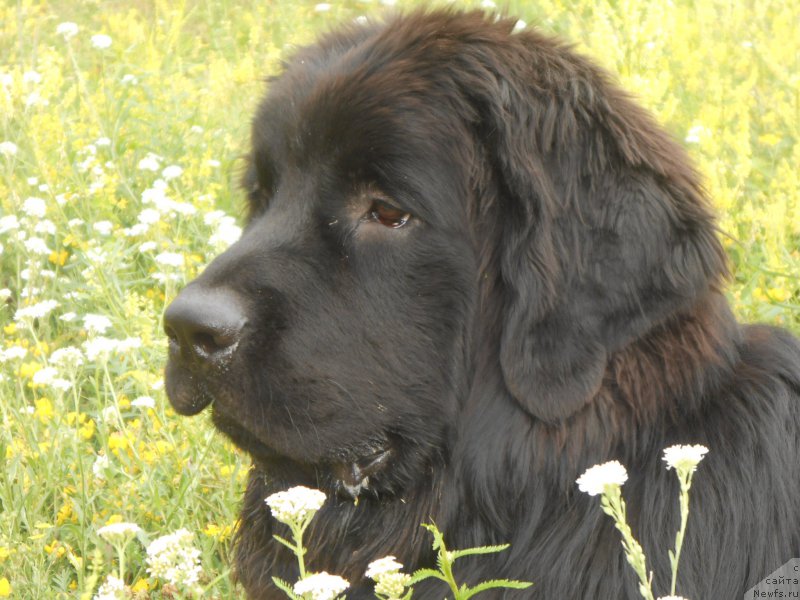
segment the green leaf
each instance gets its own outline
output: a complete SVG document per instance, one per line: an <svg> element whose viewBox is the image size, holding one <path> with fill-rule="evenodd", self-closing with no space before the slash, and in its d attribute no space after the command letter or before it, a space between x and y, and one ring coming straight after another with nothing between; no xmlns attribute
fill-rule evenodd
<svg viewBox="0 0 800 600"><path fill-rule="evenodd" d="M275 539L290 549L294 552L296 552L296 546L292 543L281 537L277 535L273 534L273 538Z"/></svg>
<svg viewBox="0 0 800 600"><path fill-rule="evenodd" d="M504 545L484 546L461 550L457 550L451 551L454 560L464 556L496 553L501 552L510 547L510 544L502 544Z"/></svg>
<svg viewBox="0 0 800 600"><path fill-rule="evenodd" d="M294 593L292 587L286 582L276 577L271 577L275 585L284 592L287 596L293 600L302 600L302 598Z"/></svg>
<svg viewBox="0 0 800 600"><path fill-rule="evenodd" d="M462 596L462 600L466 600L479 593L491 589L499 588L520 589L525 589L531 586L532 582L524 582L513 580L490 580L481 583L472 588L470 588L466 594Z"/></svg>
<svg viewBox="0 0 800 600"><path fill-rule="evenodd" d="M438 580L446 581L443 575L439 572L432 569L424 568L416 571L412 574L408 584L408 586L412 586L426 579L433 578L440 579Z"/></svg>

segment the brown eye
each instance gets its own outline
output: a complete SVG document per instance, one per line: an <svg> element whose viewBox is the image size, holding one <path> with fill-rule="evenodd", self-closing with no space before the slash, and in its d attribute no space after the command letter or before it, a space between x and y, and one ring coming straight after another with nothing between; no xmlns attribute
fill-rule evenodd
<svg viewBox="0 0 800 600"><path fill-rule="evenodd" d="M379 223L384 226L394 228L399 228L405 225L411 218L411 214L406 211L379 200L374 200L368 214L370 219Z"/></svg>

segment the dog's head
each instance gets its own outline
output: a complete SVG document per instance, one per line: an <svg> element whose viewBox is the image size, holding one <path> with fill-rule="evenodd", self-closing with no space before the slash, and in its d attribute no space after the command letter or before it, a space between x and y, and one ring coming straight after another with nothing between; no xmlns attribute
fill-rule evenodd
<svg viewBox="0 0 800 600"><path fill-rule="evenodd" d="M534 32L512 33L513 23L472 13L435 12L410 14L385 24L347 27L296 53L257 110L245 183L251 209L243 236L177 296L164 317L170 348L165 387L177 412L192 415L212 403L214 423L274 473L287 467L313 485L334 485L353 496L365 489L387 494L408 485L442 457L474 378L493 369L513 400L533 421L557 423L580 411L600 390L610 357L712 288L724 270L723 255L696 179L676 145L600 71L557 42Z"/></svg>

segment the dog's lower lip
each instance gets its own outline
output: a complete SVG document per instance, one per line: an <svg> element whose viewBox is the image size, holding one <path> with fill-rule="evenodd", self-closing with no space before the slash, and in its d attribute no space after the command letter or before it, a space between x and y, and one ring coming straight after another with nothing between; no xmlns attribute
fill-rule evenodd
<svg viewBox="0 0 800 600"><path fill-rule="evenodd" d="M391 456L392 452L390 449L386 449L368 457L366 463L361 466L360 467L361 472L366 476L373 474L380 470L388 461Z"/></svg>
<svg viewBox="0 0 800 600"><path fill-rule="evenodd" d="M332 466L332 472L337 481L340 494L356 500L362 491L370 489L370 477L381 471L389 460L392 454L391 449L385 449L368 456L363 459L351 462L337 463Z"/></svg>

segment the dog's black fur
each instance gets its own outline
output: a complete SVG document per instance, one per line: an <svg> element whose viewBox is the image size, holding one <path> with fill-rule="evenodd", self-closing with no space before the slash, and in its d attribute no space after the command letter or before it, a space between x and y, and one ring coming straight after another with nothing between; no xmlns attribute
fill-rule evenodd
<svg viewBox="0 0 800 600"><path fill-rule="evenodd" d="M784 330L737 324L720 289L727 272L710 207L683 150L600 69L565 45L534 31L512 33L513 21L444 10L396 17L384 24L345 27L296 53L270 88L254 119L251 156L245 180L250 197L250 216L243 237L180 294L177 303L209 306L245 323L226 352L193 352L174 330L165 382L177 412L192 414L213 400L214 424L254 457L238 538L237 573L251 599L281 599L270 578L297 579L293 556L271 536L286 533L263 504L266 495L299 484L324 489L330 497L307 534L310 570L337 573L351 580L349 600L373 597L363 574L368 562L391 553L410 569L433 565L430 539L419 523L435 521L453 548L511 542L508 552L463 561L457 574L465 583L500 577L534 581L527 591L485 593L482 598L637 599L637 582L623 555L619 536L595 499L579 492L574 480L590 465L618 458L631 476L623 488L630 521L648 556L657 596L668 593L668 556L679 521L677 480L660 459L663 447L694 442L711 448L696 475L677 591L694 600L741 598L745 589L800 552L800 344ZM424 600L443 597L444 589L426 581L414 596Z"/></svg>

